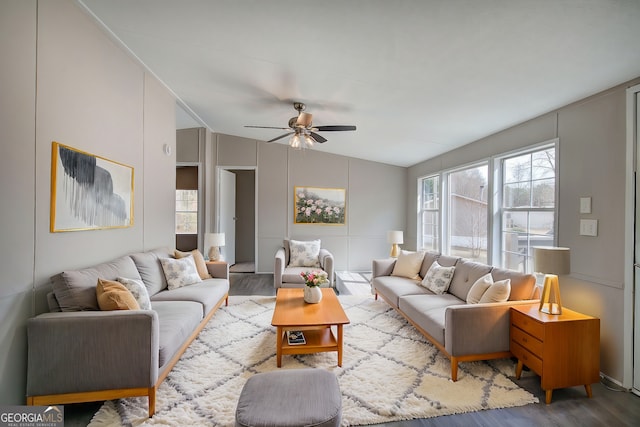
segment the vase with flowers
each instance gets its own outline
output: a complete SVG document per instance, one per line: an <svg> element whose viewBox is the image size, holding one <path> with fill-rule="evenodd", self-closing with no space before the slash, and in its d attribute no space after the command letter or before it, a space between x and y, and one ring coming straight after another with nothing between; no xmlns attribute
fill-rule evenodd
<svg viewBox="0 0 640 427"><path fill-rule="evenodd" d="M304 301L308 303L318 303L322 298L322 292L319 286L328 282L327 273L323 271L306 271L300 273L305 282L304 295Z"/></svg>

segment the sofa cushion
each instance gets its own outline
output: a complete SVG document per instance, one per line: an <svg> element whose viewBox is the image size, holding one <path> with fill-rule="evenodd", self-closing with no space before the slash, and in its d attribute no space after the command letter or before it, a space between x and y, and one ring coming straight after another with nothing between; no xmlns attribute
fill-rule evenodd
<svg viewBox="0 0 640 427"><path fill-rule="evenodd" d="M419 278L419 274L424 258L424 252L414 252L401 250L393 269L391 275L405 277L414 280Z"/></svg>
<svg viewBox="0 0 640 427"><path fill-rule="evenodd" d="M485 291L480 300L479 303L506 302L509 298L511 289L510 284L510 279L503 279L505 280L498 281L494 283Z"/></svg>
<svg viewBox="0 0 640 427"><path fill-rule="evenodd" d="M172 290L166 290L154 295L151 299L153 304L157 301L188 301L200 303L200 316L203 317L212 310L215 306L229 291L229 282L225 279L213 278L204 280L202 282L179 288Z"/></svg>
<svg viewBox="0 0 640 427"><path fill-rule="evenodd" d="M150 296L154 295L167 287L166 279L160 262L160 258L169 258L173 256L173 252L167 248L159 248L145 252L131 254L130 257L132 258L147 289ZM123 273L121 275L125 277L132 277Z"/></svg>
<svg viewBox="0 0 640 427"><path fill-rule="evenodd" d="M96 285L99 278L110 280L116 280L118 276L123 276L140 279L140 275L132 259L128 255L109 262L79 270L66 271L54 276L51 278L53 291L62 311L100 310L96 295Z"/></svg>
<svg viewBox="0 0 640 427"><path fill-rule="evenodd" d="M443 267L436 261L434 261L420 284L436 294L443 294L448 290L456 268L455 266L447 267Z"/></svg>
<svg viewBox="0 0 640 427"><path fill-rule="evenodd" d="M139 310L140 307L134 296L131 293L124 285L119 282L102 279L98 279L96 289L96 295L99 307L102 311L123 310Z"/></svg>
<svg viewBox="0 0 640 427"><path fill-rule="evenodd" d="M199 275L193 257L189 255L188 257L178 259L172 258L161 258L160 261L167 281L168 289L171 290L201 282L202 280Z"/></svg>
<svg viewBox="0 0 640 427"><path fill-rule="evenodd" d="M411 280L403 277L391 276L381 276L373 278L372 285L377 293L381 295L395 308L398 306L398 301L399 297L407 295L422 295L426 294L433 295L433 293L427 289L419 285L419 280Z"/></svg>
<svg viewBox="0 0 640 427"><path fill-rule="evenodd" d="M290 253L289 266L294 267L320 267L319 257L321 242L319 239L309 241L305 241L289 240L289 249Z"/></svg>
<svg viewBox="0 0 640 427"><path fill-rule="evenodd" d="M131 293L134 297L138 303L140 309L147 310L151 310L151 305L149 297L148 292L142 280L143 279L131 279L122 277L118 277L117 281L125 286Z"/></svg>
<svg viewBox="0 0 640 427"><path fill-rule="evenodd" d="M176 259L184 258L190 255L193 257L197 270L199 275L202 280L206 279L210 279L212 277L209 273L204 257L198 249L195 249L189 252L184 252L176 250L174 251L174 255Z"/></svg>
<svg viewBox="0 0 640 427"><path fill-rule="evenodd" d="M446 293L441 295L421 295L401 297L399 300L399 309L405 313L414 322L422 329L438 342L443 345L445 344L445 314L447 307L462 304L465 302L450 294Z"/></svg>
<svg viewBox="0 0 640 427"><path fill-rule="evenodd" d="M449 292L465 302L470 289L478 279L486 274L491 272L493 267L485 264L475 262L460 258L455 265L456 269L448 291Z"/></svg>
<svg viewBox="0 0 640 427"><path fill-rule="evenodd" d="M170 361L182 345L195 329L202 320L202 307L199 303L188 301L154 301L152 303L152 308L158 314L159 328L159 368L162 369L166 363Z"/></svg>
<svg viewBox="0 0 640 427"><path fill-rule="evenodd" d="M491 273L495 282L507 279L510 279L510 291L509 300L514 301L531 299L534 294L535 282L535 278L532 274L527 274L511 270L502 269L498 268L494 268Z"/></svg>

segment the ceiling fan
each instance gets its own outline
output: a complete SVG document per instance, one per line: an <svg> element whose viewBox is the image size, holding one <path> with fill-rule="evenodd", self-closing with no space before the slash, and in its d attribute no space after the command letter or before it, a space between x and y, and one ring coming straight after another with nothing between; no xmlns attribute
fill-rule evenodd
<svg viewBox="0 0 640 427"><path fill-rule="evenodd" d="M279 129L290 131L266 142L273 142L291 135L293 135L289 142L290 146L294 148L301 148L303 142L308 147L312 147L314 143L323 143L328 140L316 132L341 131L355 131L357 126L351 125L332 125L318 126L314 127L312 121L313 114L304 112L306 108L306 104L299 102L293 102L294 109L298 111L298 116L290 119L287 127L253 126L244 126L250 128Z"/></svg>

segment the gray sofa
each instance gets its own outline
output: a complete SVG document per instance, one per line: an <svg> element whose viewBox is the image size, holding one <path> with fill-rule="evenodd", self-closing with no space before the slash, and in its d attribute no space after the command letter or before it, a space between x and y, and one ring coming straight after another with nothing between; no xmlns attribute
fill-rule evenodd
<svg viewBox="0 0 640 427"><path fill-rule="evenodd" d="M60 273L52 278L53 291L48 296L50 311L29 320L27 325L28 343L27 405L44 405L96 401L135 396L148 396L149 416L154 415L156 390L189 345L206 324L223 302L228 302L228 266L224 264L206 264L211 277L191 285L169 290L160 259L173 257L173 251L165 247L151 251L131 254L90 268ZM115 280L120 277L142 280L150 296L151 310L128 310L100 311L96 296L97 278Z"/></svg>
<svg viewBox="0 0 640 427"><path fill-rule="evenodd" d="M534 303L537 296L534 276L515 271L502 269L456 257L441 255L434 252L426 252L420 269L419 278L415 280L392 275L396 259L380 259L372 261L372 289L377 300L379 295L405 318L443 353L451 360L451 380L457 381L458 362L482 360L510 357L509 345L510 335L510 315L509 308L514 305ZM511 291L507 302L497 302L470 304L466 302L469 291L476 281L489 272L495 282L510 278ZM439 295L432 292L420 284L435 259L442 266L455 268L448 291Z"/></svg>

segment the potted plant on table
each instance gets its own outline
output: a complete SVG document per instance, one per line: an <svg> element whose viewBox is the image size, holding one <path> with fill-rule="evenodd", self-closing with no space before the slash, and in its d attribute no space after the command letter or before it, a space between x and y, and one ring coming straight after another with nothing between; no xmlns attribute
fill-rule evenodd
<svg viewBox="0 0 640 427"><path fill-rule="evenodd" d="M305 282L304 295L304 301L308 303L318 303L322 298L322 292L319 286L323 284L329 282L327 277L327 273L323 271L306 271L299 274L303 277Z"/></svg>

